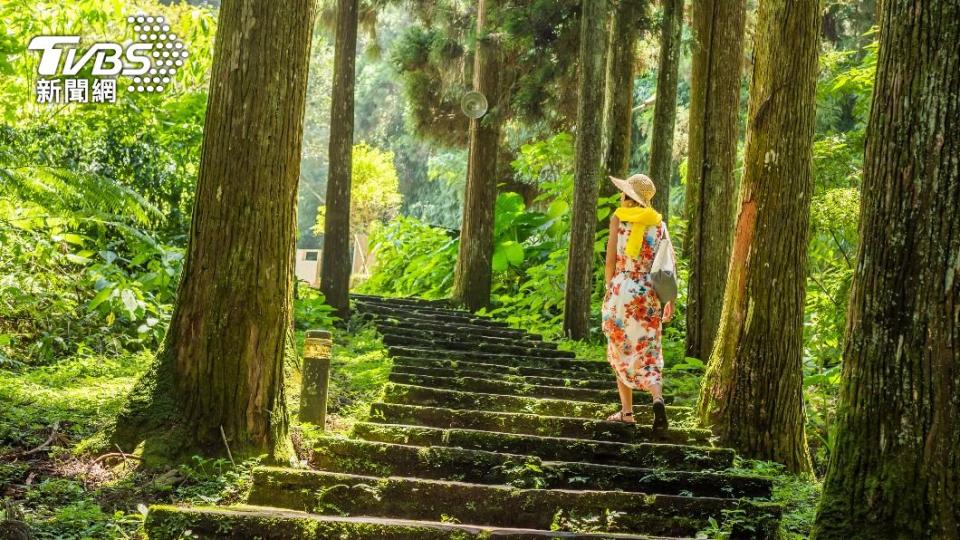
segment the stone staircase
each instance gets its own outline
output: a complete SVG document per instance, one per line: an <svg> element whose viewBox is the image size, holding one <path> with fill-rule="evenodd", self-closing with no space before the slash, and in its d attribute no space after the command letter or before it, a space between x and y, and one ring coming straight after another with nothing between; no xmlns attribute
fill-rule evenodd
<svg viewBox="0 0 960 540"><path fill-rule="evenodd" d="M733 538L773 538L782 510L770 501L770 479L725 473L734 461L733 450L711 447L708 430L678 427L691 412L688 408L667 406L673 427L663 433L651 430L652 412L649 404L636 405L637 427L602 420L619 406L614 380L607 363L580 359L537 336L438 302L353 295L356 316L372 318L388 347L394 364L382 401L372 404L369 421L355 424L352 438L326 438L315 447L310 470L264 467L254 470L248 505L223 508L152 507L145 526L151 539L174 539L187 529L200 538L321 539L332 538L434 539L473 538L690 538L716 522L731 521ZM636 393L638 401L649 403L647 394Z"/></svg>

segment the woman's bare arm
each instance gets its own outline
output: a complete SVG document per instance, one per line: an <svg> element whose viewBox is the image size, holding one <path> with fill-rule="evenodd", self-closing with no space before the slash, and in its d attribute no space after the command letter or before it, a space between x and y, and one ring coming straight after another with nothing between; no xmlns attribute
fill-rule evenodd
<svg viewBox="0 0 960 540"><path fill-rule="evenodd" d="M605 284L609 284L613 277L615 271L617 251L617 241L619 225L620 225L619 218L612 216L610 222L609 236L606 249L605 270Z"/></svg>

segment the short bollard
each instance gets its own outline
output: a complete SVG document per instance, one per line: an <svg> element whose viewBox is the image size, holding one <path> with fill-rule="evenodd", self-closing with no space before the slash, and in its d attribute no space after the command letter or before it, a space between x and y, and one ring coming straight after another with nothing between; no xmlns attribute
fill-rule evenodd
<svg viewBox="0 0 960 540"><path fill-rule="evenodd" d="M307 332L305 342L302 375L301 402L299 416L300 421L314 424L324 429L326 416L332 341L330 332L318 330L311 330Z"/></svg>

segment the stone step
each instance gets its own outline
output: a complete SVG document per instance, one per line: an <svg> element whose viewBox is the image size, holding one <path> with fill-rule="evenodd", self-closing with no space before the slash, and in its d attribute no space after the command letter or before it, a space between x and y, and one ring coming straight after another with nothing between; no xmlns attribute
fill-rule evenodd
<svg viewBox="0 0 960 540"><path fill-rule="evenodd" d="M357 312L382 317L391 317L399 320L417 322L461 324L478 327L509 329L509 324L503 322L481 317L467 312L462 313L448 310L409 307L389 306L360 302L356 302Z"/></svg>
<svg viewBox="0 0 960 540"><path fill-rule="evenodd" d="M407 323L395 322L388 320L378 319L375 323L379 331L383 334L393 334L417 338L427 341L447 341L465 344L494 344L532 349L557 350L557 344L553 342L529 339L525 336L493 336L481 334L467 328L449 325L444 329L433 329L417 328Z"/></svg>
<svg viewBox="0 0 960 540"><path fill-rule="evenodd" d="M576 354L571 351L566 351L525 346L521 344L515 344L511 345L486 341L463 341L455 339L430 338L402 333L397 333L384 329L380 329L383 342L389 346L400 346L459 351L482 352L551 359L574 359Z"/></svg>
<svg viewBox="0 0 960 540"><path fill-rule="evenodd" d="M207 540L326 540L335 539L406 540L455 540L496 538L502 540L531 540L548 538L653 540L665 538L639 535L600 533L579 533L487 526L467 525L456 523L362 516L352 517L313 514L292 510L244 505L227 507L183 507L156 505L150 507L144 526L150 540L180 540L188 530L189 537Z"/></svg>
<svg viewBox="0 0 960 540"><path fill-rule="evenodd" d="M620 409L619 401L614 401L606 404L575 400L503 395L392 383L385 385L383 402L460 409L483 410L497 412L518 412L541 415L596 419L603 419ZM688 407L668 406L666 407L668 417L673 424L690 416L692 410ZM653 421L652 408L648 405L635 405L634 410L636 421L641 424ZM635 397L635 402L651 403L649 394L639 392Z"/></svg>
<svg viewBox="0 0 960 540"><path fill-rule="evenodd" d="M562 529L585 519L606 519L605 531L678 536L688 536L707 526L710 518L721 520L726 512L741 511L751 519L769 515L754 538L773 538L780 507L769 503L753 503L745 499L651 495L624 496L624 492L526 489L459 482L398 477L380 477L277 468L256 468L253 473L249 504L269 504L288 509L327 513L437 521L442 520L505 527L519 527L546 530L556 527Z"/></svg>
<svg viewBox="0 0 960 540"><path fill-rule="evenodd" d="M376 476L399 476L552 489L593 490L609 490L693 496L770 498L771 479L714 473L673 471L571 462L546 462L535 457L449 447L423 447L329 437L321 439L315 446L309 463L316 468L331 472Z"/></svg>
<svg viewBox="0 0 960 540"><path fill-rule="evenodd" d="M729 449L647 442L631 444L594 440L507 433L455 428L448 429L419 426L359 422L354 425L354 436L370 441L421 446L447 446L503 453L535 456L548 461L570 461L647 468L691 471L705 469L724 469L732 466L734 453Z"/></svg>
<svg viewBox="0 0 960 540"><path fill-rule="evenodd" d="M440 308L466 312L466 311L452 305L449 299L437 299L433 300L413 297L388 297L352 293L349 295L352 300L376 304L391 305L427 307Z"/></svg>
<svg viewBox="0 0 960 540"><path fill-rule="evenodd" d="M407 372L400 366L395 366L389 376L389 381L402 384L471 391L512 396L527 396L560 399L568 399L608 404L618 402L619 398L616 390L603 390L588 388L575 388L571 387L534 385L484 378L455 375L442 377L438 376L416 374ZM608 387L613 386L611 382Z"/></svg>
<svg viewBox="0 0 960 540"><path fill-rule="evenodd" d="M600 367L607 367L605 371L598 371L568 370L545 367L515 366L447 359L434 359L423 357L395 356L393 360L394 366L402 366L406 368L416 368L446 370L453 372L474 373L478 376L495 377L521 377L532 380L539 378L552 381L564 381L561 385L568 386L578 386L600 388L605 388L615 383L614 375L605 362Z"/></svg>
<svg viewBox="0 0 960 540"><path fill-rule="evenodd" d="M606 390L615 387L615 380L612 374L604 379L596 379L548 377L526 375L521 375L463 368L447 368L418 365L416 361L411 365L399 364L394 360L394 370L410 374L438 377L466 377L481 378L508 383L527 385Z"/></svg>
<svg viewBox="0 0 960 540"><path fill-rule="evenodd" d="M412 329L463 334L476 336L525 339L532 341L543 341L542 335L529 333L523 330L511 328L497 328L481 327L459 324L442 324L404 320L388 317L376 317L376 324L381 324Z"/></svg>
<svg viewBox="0 0 960 540"><path fill-rule="evenodd" d="M465 361L503 366L545 368L556 370L583 371L592 373L609 375L611 371L610 365L606 362L581 359L565 358L550 358L531 356L499 353L475 350L471 351L415 346L402 346L397 345L388 347L389 354L394 357L401 356L433 359Z"/></svg>
<svg viewBox="0 0 960 540"><path fill-rule="evenodd" d="M634 425L598 420L517 413L454 409L378 402L371 405L370 421L380 423L414 425L443 428L459 428L508 433L564 437L626 443L655 442L666 442L680 444L708 445L712 435L708 430L692 428L672 428L668 430L654 432L649 423Z"/></svg>

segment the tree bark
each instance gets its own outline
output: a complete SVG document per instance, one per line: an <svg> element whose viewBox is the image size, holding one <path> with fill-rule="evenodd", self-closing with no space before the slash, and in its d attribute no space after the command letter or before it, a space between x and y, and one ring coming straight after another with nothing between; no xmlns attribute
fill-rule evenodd
<svg viewBox="0 0 960 540"><path fill-rule="evenodd" d="M565 288L564 333L572 339L583 339L588 336L593 285L594 239L597 222L596 212L599 180L602 164L601 146L606 42L606 22L607 0L584 0L582 5L579 55L580 61L579 96L577 122L573 203L571 219L571 231Z"/></svg>
<svg viewBox="0 0 960 540"><path fill-rule="evenodd" d="M631 142L635 64L636 60L636 43L639 33L638 17L642 4L642 0L616 0L616 6L611 10L606 63L606 79L604 105L604 168L607 174L622 178L627 176L631 154ZM600 181L600 192L606 195L611 195L616 192L616 187L604 176Z"/></svg>
<svg viewBox="0 0 960 540"><path fill-rule="evenodd" d="M688 222L684 251L690 262L688 287L686 355L703 359L710 355L721 313L736 201L736 181L735 177L745 10L743 0L704 0L693 3L693 27L695 42L692 63L688 170L686 201Z"/></svg>
<svg viewBox="0 0 960 540"><path fill-rule="evenodd" d="M657 85L650 155L650 176L656 186L657 194L653 200L653 206L667 222L669 215L670 191L673 174L673 149L676 113L678 75L684 4L683 0L663 0Z"/></svg>
<svg viewBox="0 0 960 540"><path fill-rule="evenodd" d="M333 82L331 94L331 106L329 148L329 161L325 205L324 237L321 264L320 288L327 302L343 320L349 318L349 293L352 262L350 255L351 240L350 227L350 218L352 171L352 153L354 133L354 108L355 64L357 42L358 0L337 0Z"/></svg>
<svg viewBox="0 0 960 540"><path fill-rule="evenodd" d="M490 35L486 23L492 0L478 0L477 15L477 47L474 59L474 88L484 95L491 109L484 117L470 120L468 166L458 256L454 279L453 300L471 310L476 310L489 305L492 277L492 268L494 209L496 199L497 169L500 134L500 106L498 108L500 75L496 38Z"/></svg>
<svg viewBox="0 0 960 540"><path fill-rule="evenodd" d="M282 367L290 344L293 279L293 256L304 109L314 11L314 0L278 0L269 4L252 0L227 0L220 9L197 190L187 255L176 305L164 343L151 370L138 382L118 417L112 440L128 452L144 441L144 456L150 459L180 459L196 454L223 456L229 447L234 457L264 454L281 461L289 450Z"/></svg>
<svg viewBox="0 0 960 540"><path fill-rule="evenodd" d="M788 0L761 0L759 5L742 184L740 190L740 203L719 331L701 388L699 407L700 421L714 430L724 444L733 447L746 457L781 462L792 472L811 471L804 430L802 384L803 322L809 213L813 187L812 162L820 14L817 2L792 2Z"/></svg>
<svg viewBox="0 0 960 540"><path fill-rule="evenodd" d="M960 538L960 258L960 88L960 6L949 0L932 0L921 7L905 0L884 0L881 7L880 47L871 114L867 132L861 207L860 244L849 304L836 443L830 460L814 531L816 539L867 538Z"/></svg>

